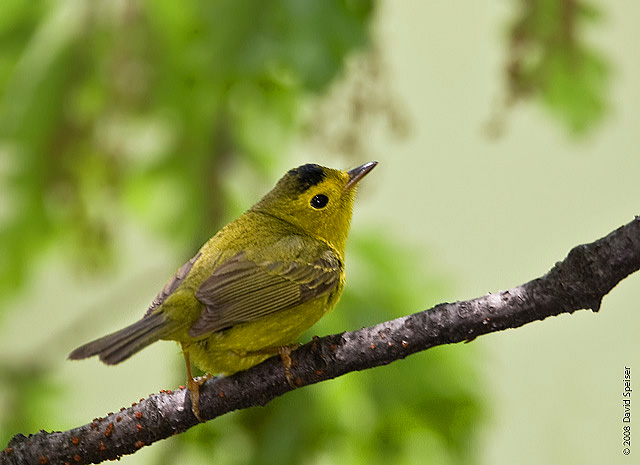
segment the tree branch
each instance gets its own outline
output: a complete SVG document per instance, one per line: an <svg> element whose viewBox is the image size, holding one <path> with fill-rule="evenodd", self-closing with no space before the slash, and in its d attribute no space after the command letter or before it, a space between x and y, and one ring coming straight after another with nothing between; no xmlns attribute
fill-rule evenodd
<svg viewBox="0 0 640 465"><path fill-rule="evenodd" d="M358 330L314 339L292 353L293 366L292 371L297 387L301 387L337 377L347 373L383 365L435 346L473 340L479 335L516 327L551 316L583 309L599 310L602 298L623 279L640 268L640 216L594 243L575 247L544 276L509 290L490 294L468 301L441 304L428 310ZM14 436L0 456L0 464L96 463L130 454L154 442L185 431L198 423L191 411L190 401L185 388L174 391L163 391L104 418L95 419L89 424L64 432L42 432L26 437L20 434ZM200 393L200 411L203 418L212 419L231 411L265 404L292 389L286 380L284 368L276 356L251 369L229 377L209 380L202 387Z"/></svg>

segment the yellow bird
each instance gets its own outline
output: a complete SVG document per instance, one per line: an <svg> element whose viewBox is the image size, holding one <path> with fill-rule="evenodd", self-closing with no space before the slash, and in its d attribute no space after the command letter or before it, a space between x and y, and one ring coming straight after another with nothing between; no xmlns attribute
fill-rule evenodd
<svg viewBox="0 0 640 465"><path fill-rule="evenodd" d="M344 257L357 183L376 166L378 162L369 162L349 171L336 170L313 164L307 164L288 171L270 192L236 220L228 224L204 244L197 254L177 271L154 300L142 319L125 328L79 347L69 355L69 359L82 359L96 355L106 364L117 364L157 340L173 340L180 343L187 364L188 382L194 413L199 420L198 397L199 382L191 377L191 361L206 373L229 375L249 368L279 352L286 361L287 347L331 309L339 299L345 282Z"/></svg>

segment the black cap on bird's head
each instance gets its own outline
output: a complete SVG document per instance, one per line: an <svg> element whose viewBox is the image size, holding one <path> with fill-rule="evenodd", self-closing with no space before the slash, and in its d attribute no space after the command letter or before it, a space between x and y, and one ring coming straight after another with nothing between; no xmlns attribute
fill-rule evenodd
<svg viewBox="0 0 640 465"><path fill-rule="evenodd" d="M289 170L285 176L287 176L291 178L297 186L301 193L307 190L311 187L320 183L326 177L325 170L326 168L316 164L305 164L293 169Z"/></svg>

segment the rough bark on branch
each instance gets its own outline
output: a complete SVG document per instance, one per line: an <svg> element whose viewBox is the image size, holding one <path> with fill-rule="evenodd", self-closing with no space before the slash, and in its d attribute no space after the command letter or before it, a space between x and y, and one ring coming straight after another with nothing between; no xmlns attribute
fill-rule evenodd
<svg viewBox="0 0 640 465"><path fill-rule="evenodd" d="M292 372L296 384L301 387L337 377L350 372L380 366L434 346L472 340L482 334L521 326L530 322L581 309L599 310L602 298L623 279L640 268L640 216L593 243L575 247L545 275L509 290L488 294L473 300L441 304L431 309L362 329L314 339L291 354L293 362ZM0 455L0 464L75 464L96 463L130 454L154 442L185 431L198 423L191 411L190 401L185 389L158 393L116 413L111 413L88 424L65 432L42 432L26 437L18 433ZM274 357L251 369L226 378L208 380L202 387L200 393L200 411L203 418L212 419L234 410L265 404L293 388L287 382L280 358Z"/></svg>

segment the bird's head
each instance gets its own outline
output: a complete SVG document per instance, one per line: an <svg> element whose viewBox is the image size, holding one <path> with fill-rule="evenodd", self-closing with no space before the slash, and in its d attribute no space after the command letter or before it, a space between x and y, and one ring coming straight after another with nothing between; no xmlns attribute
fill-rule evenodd
<svg viewBox="0 0 640 465"><path fill-rule="evenodd" d="M373 160L349 171L336 170L315 164L306 164L287 172L270 192L263 197L252 209L275 216L297 227L310 236L316 237L328 243L343 254L350 225L355 195L355 188L358 182L378 164Z"/></svg>

